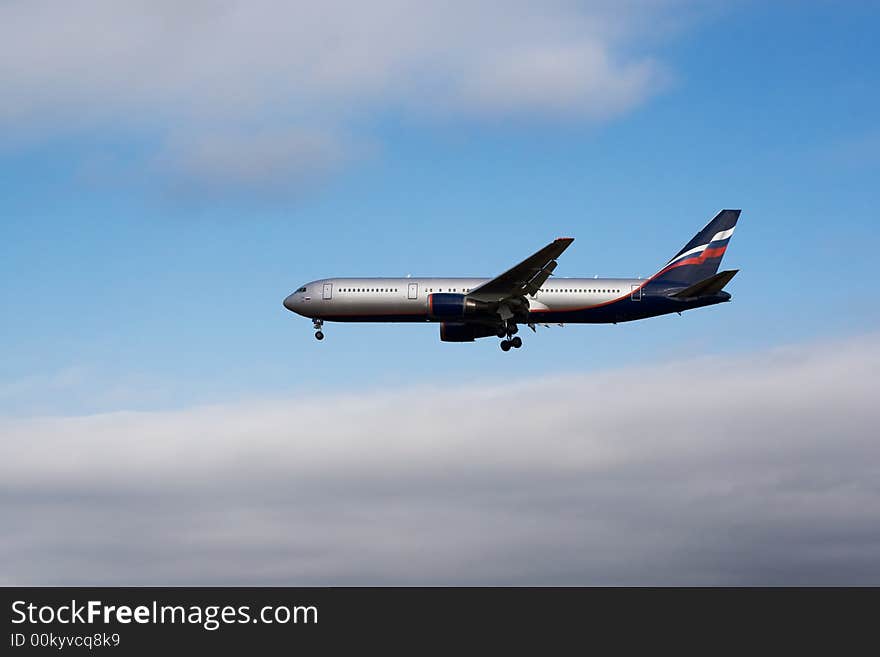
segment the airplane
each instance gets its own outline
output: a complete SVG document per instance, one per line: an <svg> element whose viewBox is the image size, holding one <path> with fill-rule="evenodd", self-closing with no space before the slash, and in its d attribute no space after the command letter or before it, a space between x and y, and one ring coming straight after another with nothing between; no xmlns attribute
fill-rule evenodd
<svg viewBox="0 0 880 657"><path fill-rule="evenodd" d="M723 289L739 270L717 271L742 210L725 209L721 211L680 250L653 275L647 278L561 278L553 276L559 256L572 244L573 238L561 236L515 266L494 278L325 278L306 283L285 298L283 304L286 309L312 320L316 339L323 340L323 322L420 322L439 323L441 342L470 342L487 337L499 337L503 352L523 345L517 325L526 325L536 332L536 326L626 322L694 309L731 301L731 295Z"/></svg>

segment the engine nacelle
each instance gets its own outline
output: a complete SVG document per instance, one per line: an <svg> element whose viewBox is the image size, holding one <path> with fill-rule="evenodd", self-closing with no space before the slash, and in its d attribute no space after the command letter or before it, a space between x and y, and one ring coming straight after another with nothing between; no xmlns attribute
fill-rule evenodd
<svg viewBox="0 0 880 657"><path fill-rule="evenodd" d="M469 298L462 294L446 293L435 293L428 295L427 299L428 309L428 314L434 318L456 318L483 312L488 312L490 307L489 303Z"/></svg>
<svg viewBox="0 0 880 657"><path fill-rule="evenodd" d="M441 341L450 342L471 342L479 338L487 337L496 335L497 329L487 325L480 324L449 322L443 322L440 326L440 337Z"/></svg>

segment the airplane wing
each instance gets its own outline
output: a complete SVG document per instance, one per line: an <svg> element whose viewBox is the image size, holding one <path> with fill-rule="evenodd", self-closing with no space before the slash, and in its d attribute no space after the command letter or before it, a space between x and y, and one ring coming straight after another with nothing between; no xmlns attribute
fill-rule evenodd
<svg viewBox="0 0 880 657"><path fill-rule="evenodd" d="M471 290L467 297L488 302L498 302L509 298L533 294L541 287L557 266L556 260L574 240L573 238L558 238L520 263L484 284Z"/></svg>

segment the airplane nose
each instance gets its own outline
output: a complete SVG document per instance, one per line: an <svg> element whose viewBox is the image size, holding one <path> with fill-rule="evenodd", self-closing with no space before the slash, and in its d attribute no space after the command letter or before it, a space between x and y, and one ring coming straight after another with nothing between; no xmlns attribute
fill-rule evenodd
<svg viewBox="0 0 880 657"><path fill-rule="evenodd" d="M283 303L284 307L290 311L295 311L295 303L294 294L290 294L284 299Z"/></svg>

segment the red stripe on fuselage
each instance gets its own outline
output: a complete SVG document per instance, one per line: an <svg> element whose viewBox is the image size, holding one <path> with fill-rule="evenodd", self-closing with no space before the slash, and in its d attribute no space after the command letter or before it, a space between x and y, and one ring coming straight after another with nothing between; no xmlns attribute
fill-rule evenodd
<svg viewBox="0 0 880 657"><path fill-rule="evenodd" d="M563 313L580 311L603 307L622 301L640 291L649 283L663 274L675 268L686 265L695 265L702 264L708 259L719 257L723 255L728 245L726 245L712 249L706 249L698 256L691 257L668 266L644 281L637 288L633 289L628 293L608 301L595 304L594 305L563 309L555 309L551 308L530 310L530 313L539 313L558 312Z"/></svg>
<svg viewBox="0 0 880 657"><path fill-rule="evenodd" d="M604 307L623 300L639 291L652 281L670 270L681 266L702 264L708 259L720 257L725 253L727 245L711 249L705 249L701 254L670 265L642 282L638 287L623 295L607 301L585 306L573 308L559 309L550 308L544 309L529 309L530 313L534 314L554 312L561 313L567 313ZM428 317L433 316L433 295L428 294ZM356 316L360 314L366 316L380 316L384 313L343 313L342 316ZM385 313L389 315L422 315L420 311L408 312ZM333 315L327 314L321 316L330 319Z"/></svg>

